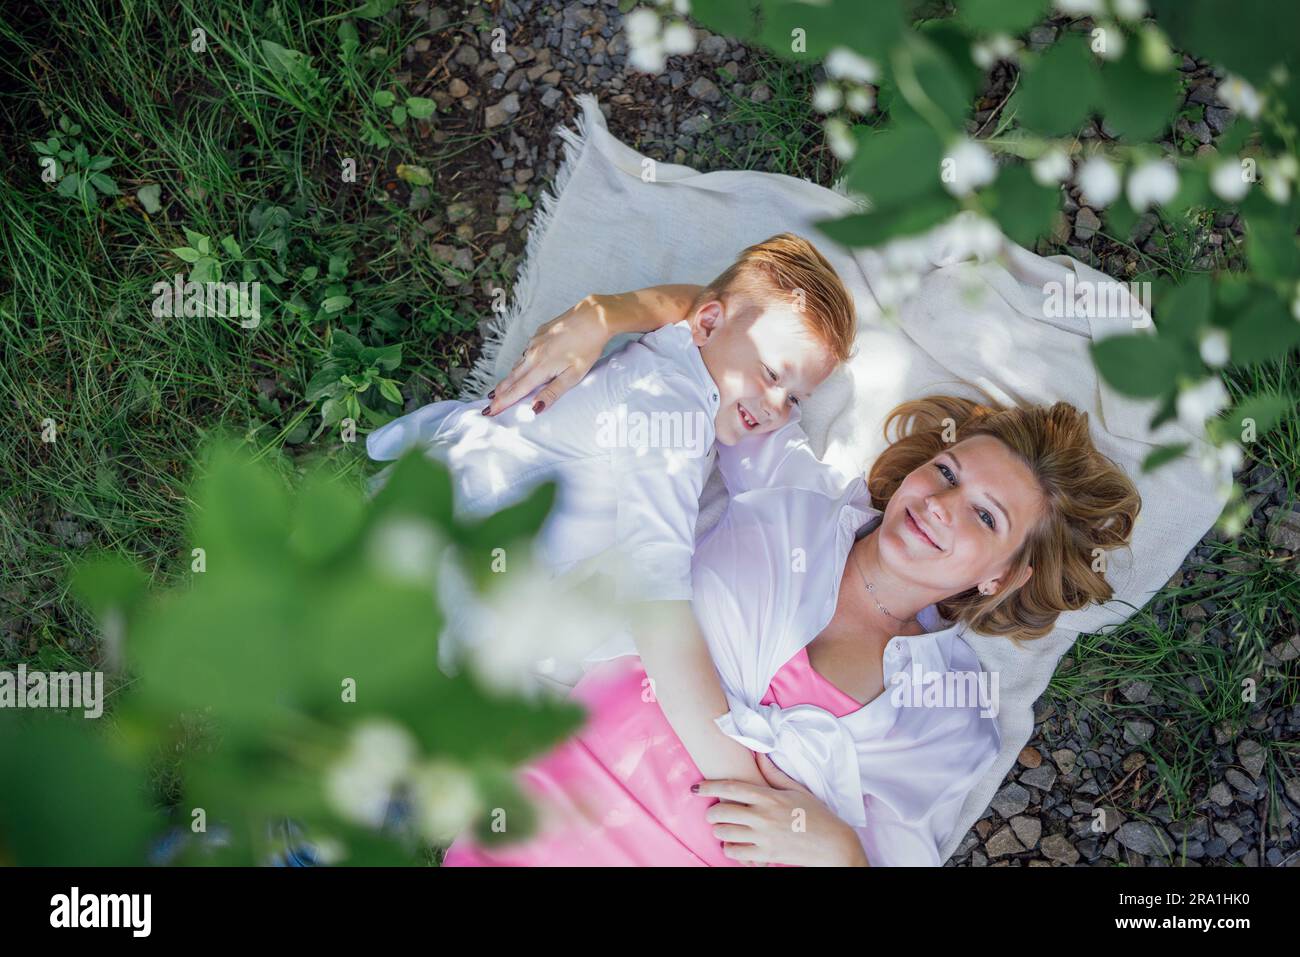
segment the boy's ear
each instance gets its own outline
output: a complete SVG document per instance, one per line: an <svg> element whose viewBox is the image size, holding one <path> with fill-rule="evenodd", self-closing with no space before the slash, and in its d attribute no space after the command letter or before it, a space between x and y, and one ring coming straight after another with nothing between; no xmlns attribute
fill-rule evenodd
<svg viewBox="0 0 1300 957"><path fill-rule="evenodd" d="M701 346L717 332L725 322L725 311L721 301L715 299L702 304L696 311L691 321L694 342L697 346Z"/></svg>

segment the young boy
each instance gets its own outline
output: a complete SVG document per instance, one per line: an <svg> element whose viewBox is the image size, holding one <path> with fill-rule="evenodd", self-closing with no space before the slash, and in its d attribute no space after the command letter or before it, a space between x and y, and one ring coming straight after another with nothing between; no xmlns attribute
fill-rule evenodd
<svg viewBox="0 0 1300 957"><path fill-rule="evenodd" d="M711 468L713 443L733 444L743 436L773 432L849 353L856 325L852 298L824 257L807 241L786 232L750 247L698 296L685 319L649 334L600 361L584 379L549 408L533 397L493 417L486 401L434 403L390 423L368 436L367 451L374 460L394 459L416 443L450 466L460 514L487 515L515 502L543 480L556 480L558 498L535 543L542 561L557 576L597 563L614 577L620 600L656 603L632 626L637 647L661 708L706 777L761 781L749 751L720 732L712 719L729 710L704 641L690 615L691 563L699 498Z"/></svg>

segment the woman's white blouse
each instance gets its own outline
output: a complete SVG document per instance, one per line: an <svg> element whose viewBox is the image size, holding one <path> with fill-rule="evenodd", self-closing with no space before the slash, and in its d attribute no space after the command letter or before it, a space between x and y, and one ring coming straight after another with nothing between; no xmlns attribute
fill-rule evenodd
<svg viewBox="0 0 1300 957"><path fill-rule="evenodd" d="M834 615L840 582L852 543L877 517L862 477L846 477L815 457L795 417L775 434L718 447L718 463L732 497L725 514L695 549L693 607L718 669L732 709L717 720L724 732L771 759L856 828L871 865L940 865L939 848L954 826L964 798L996 758L1000 741L996 720L996 684L985 684L992 698L973 693L984 676L970 646L929 607L918 618L929 633L892 638L883 656L885 690L860 710L839 718L811 704L788 708L759 704L778 670L822 631ZM947 686L947 697L936 701L934 691Z"/></svg>

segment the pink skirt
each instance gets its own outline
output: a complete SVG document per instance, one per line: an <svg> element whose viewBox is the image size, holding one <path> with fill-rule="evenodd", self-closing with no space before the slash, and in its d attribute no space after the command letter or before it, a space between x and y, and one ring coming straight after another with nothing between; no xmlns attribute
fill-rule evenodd
<svg viewBox="0 0 1300 957"><path fill-rule="evenodd" d="M725 855L704 813L718 799L694 794L689 789L703 777L648 691L648 682L638 657L627 656L600 663L581 679L569 696L585 706L589 720L576 735L520 770L519 783L538 812L538 828L528 840L484 848L465 833L456 840L447 853L442 866L739 866ZM840 717L861 709L861 705L813 670L803 648L774 677L762 702L781 705L814 704Z"/></svg>

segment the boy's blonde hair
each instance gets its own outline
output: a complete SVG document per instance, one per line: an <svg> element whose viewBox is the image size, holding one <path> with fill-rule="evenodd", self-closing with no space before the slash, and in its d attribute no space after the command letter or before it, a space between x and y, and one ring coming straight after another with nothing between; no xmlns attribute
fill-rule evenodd
<svg viewBox="0 0 1300 957"><path fill-rule="evenodd" d="M771 302L776 297L796 298L807 329L841 362L849 357L856 332L856 317L853 299L826 258L807 240L788 232L779 234L745 249L733 264L706 286L692 303L691 312L707 301L721 298L723 292L749 303Z"/></svg>

